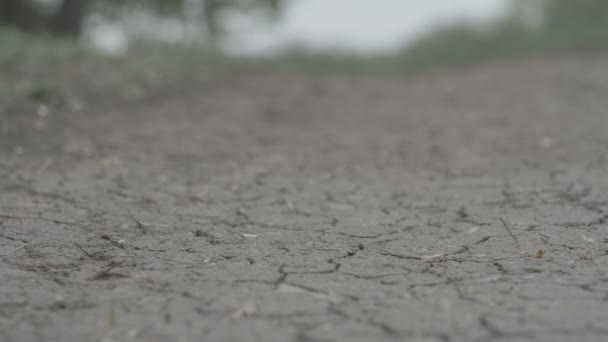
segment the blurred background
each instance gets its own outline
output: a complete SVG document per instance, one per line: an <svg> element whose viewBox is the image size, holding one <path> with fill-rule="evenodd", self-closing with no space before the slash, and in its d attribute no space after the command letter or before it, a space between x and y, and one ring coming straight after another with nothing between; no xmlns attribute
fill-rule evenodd
<svg viewBox="0 0 608 342"><path fill-rule="evenodd" d="M47 97L58 91L57 83L66 83L66 72L56 82L48 63L56 63L78 69L74 64L113 62L106 74L86 83L96 89L128 85L122 94L128 97L142 92L142 88L155 86L162 77L165 86L186 76L191 68L202 65L213 67L243 65L265 68L303 68L310 70L394 72L476 63L496 59L581 48L592 49L605 46L608 41L608 2L601 0L470 0L434 1L402 0L163 0L0 0L0 70L4 79L0 84L0 98L20 94L37 97Z"/></svg>
<svg viewBox="0 0 608 342"><path fill-rule="evenodd" d="M390 56L414 59L414 55L432 51L435 59L447 55L456 58L472 57L476 55L500 55L519 51L569 45L575 43L600 43L607 38L608 3L601 0L459 0L449 1L389 0L372 1L358 0L177 0L170 1L152 0L117 1L82 0L0 0L0 22L3 57L19 47L10 45L16 40L27 38L23 34L53 39L58 38L76 38L102 55L120 56L137 46L156 44L168 44L201 48L231 56L274 56L282 54L334 54L362 56Z"/></svg>

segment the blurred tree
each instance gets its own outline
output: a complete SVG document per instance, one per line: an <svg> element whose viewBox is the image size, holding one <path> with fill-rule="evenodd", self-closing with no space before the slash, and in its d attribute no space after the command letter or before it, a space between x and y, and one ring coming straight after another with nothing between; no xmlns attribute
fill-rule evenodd
<svg viewBox="0 0 608 342"><path fill-rule="evenodd" d="M537 30L541 28L545 24L547 0L511 0L511 9L512 19L516 19L519 24L523 24L527 28Z"/></svg>
<svg viewBox="0 0 608 342"><path fill-rule="evenodd" d="M563 25L577 25L583 23L587 25L592 24L599 24L605 27L608 20L608 1L604 0L578 0L574 1L570 0L551 0L547 2L546 12L547 14L547 24L556 26Z"/></svg>
<svg viewBox="0 0 608 342"><path fill-rule="evenodd" d="M286 0L133 0L129 1L121 0L57 0L58 4L57 9L50 11L44 11L40 0L0 0L0 25L14 27L26 32L37 33L48 33L60 36L78 36L82 30L82 24L87 15L92 12L107 14L111 12L116 13L129 9L138 8L144 8L153 10L161 15L182 15L188 2L198 2L202 11L201 19L207 27L210 35L219 35L222 31L221 15L228 11L246 11L262 9L273 15L280 12L280 5Z"/></svg>
<svg viewBox="0 0 608 342"><path fill-rule="evenodd" d="M0 0L0 25L15 27L28 32L38 32L43 31L45 18L36 6L29 1L23 0Z"/></svg>
<svg viewBox="0 0 608 342"><path fill-rule="evenodd" d="M599 27L606 27L608 23L608 1L604 0L511 0L514 15L526 24L538 28L542 27L550 29L565 29L566 26L573 27L579 26L586 27L594 26Z"/></svg>
<svg viewBox="0 0 608 342"><path fill-rule="evenodd" d="M245 11L262 8L269 11L270 14L276 14L280 12L282 3L282 0L247 0L243 1L235 0L203 0L203 19L211 36L216 36L222 34L222 28L220 20L223 12L236 9L238 10Z"/></svg>
<svg viewBox="0 0 608 342"><path fill-rule="evenodd" d="M82 23L88 9L89 1L87 0L63 0L59 9L53 17L52 28L51 28L56 35L65 36L79 36L82 30Z"/></svg>

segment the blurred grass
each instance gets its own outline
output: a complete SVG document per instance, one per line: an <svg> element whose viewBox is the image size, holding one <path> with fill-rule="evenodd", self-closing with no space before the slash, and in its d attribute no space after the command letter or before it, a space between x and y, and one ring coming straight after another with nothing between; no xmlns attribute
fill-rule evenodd
<svg viewBox="0 0 608 342"><path fill-rule="evenodd" d="M4 69L16 64L27 62L30 63L47 63L60 61L67 57L75 57L86 53L85 49L79 44L66 40L53 39L43 36L34 36L26 34L10 29L0 29L0 68Z"/></svg>
<svg viewBox="0 0 608 342"><path fill-rule="evenodd" d="M193 68L199 68L203 65L220 65L226 62L225 57L215 50L207 48L194 48L181 45L153 45L137 46L124 56L112 57L100 55L81 42L73 40L31 35L8 29L0 29L0 100L26 98L38 102L46 102L59 98L65 98L74 93L105 94L136 93L145 88L168 88L175 86L191 72Z"/></svg>

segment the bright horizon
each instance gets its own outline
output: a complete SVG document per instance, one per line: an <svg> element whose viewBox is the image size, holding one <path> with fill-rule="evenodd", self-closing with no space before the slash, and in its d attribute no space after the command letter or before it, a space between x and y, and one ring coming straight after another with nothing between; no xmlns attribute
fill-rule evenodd
<svg viewBox="0 0 608 342"><path fill-rule="evenodd" d="M413 0L378 0L373 2L368 0L289 0L284 11L278 21L269 23L253 15L233 15L225 18L229 33L223 44L224 51L234 55L255 55L260 56L271 55L295 45L312 50L330 50L364 54L389 54L404 47L414 39L440 25L455 22L466 22L482 25L504 16L509 10L510 0L450 0L449 2ZM105 53L119 55L125 52L129 44L129 31L148 37L154 37L163 41L174 41L182 39L187 26L176 20L163 20L143 14L127 18L128 30L111 22L96 26L87 32L88 39L96 48Z"/></svg>
<svg viewBox="0 0 608 342"><path fill-rule="evenodd" d="M297 43L316 49L335 49L366 53L390 53L432 28L445 23L457 21L466 21L474 23L482 23L492 21L504 15L509 7L509 0L454 0L448 1L394 0L371 1L367 0L291 0L279 22L272 25L255 25L245 18L232 18L232 22L236 28L233 37L227 44L227 49L240 54L262 54L271 53L291 43Z"/></svg>

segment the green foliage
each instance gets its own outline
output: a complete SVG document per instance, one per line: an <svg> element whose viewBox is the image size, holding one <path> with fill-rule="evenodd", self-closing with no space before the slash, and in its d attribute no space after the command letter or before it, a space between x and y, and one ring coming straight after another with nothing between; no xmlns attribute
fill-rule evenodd
<svg viewBox="0 0 608 342"><path fill-rule="evenodd" d="M569 42L577 42L586 44L605 45L608 43L608 1L602 0L578 0L574 1L562 0L552 0L548 2L546 20L545 31L552 32L556 35L560 35L563 39Z"/></svg>
<svg viewBox="0 0 608 342"><path fill-rule="evenodd" d="M591 26L598 27L604 27L608 26L608 1L602 0L551 0L547 2L547 25L550 27L557 27L565 25L570 26L580 26L587 27Z"/></svg>
<svg viewBox="0 0 608 342"><path fill-rule="evenodd" d="M38 83L36 83L30 86L26 91L29 98L36 101L41 102L47 101L57 94L59 91L58 87L45 81L41 81Z"/></svg>
<svg viewBox="0 0 608 342"><path fill-rule="evenodd" d="M495 24L486 31L459 24L441 28L423 37L402 51L396 58L398 62L396 64L408 69L417 69L433 65L471 63L490 59L503 58L552 50L583 46L608 45L608 0L546 0L545 7L544 20L538 28L527 28L518 17L510 16ZM531 1L517 3L518 6L537 5Z"/></svg>
<svg viewBox="0 0 608 342"><path fill-rule="evenodd" d="M23 33L13 29L0 29L0 70L9 67L13 64L26 62L36 63L38 62L51 63L59 61L69 56L81 55L86 51L83 47L73 41L58 39L51 39L45 36L34 36Z"/></svg>
<svg viewBox="0 0 608 342"><path fill-rule="evenodd" d="M401 63L412 68L417 68L439 64L456 64L467 63L514 53L518 50L527 48L530 44L529 39L519 27L511 25L494 29L489 32L483 32L464 25L448 27L437 30L415 42L403 51L400 57Z"/></svg>

